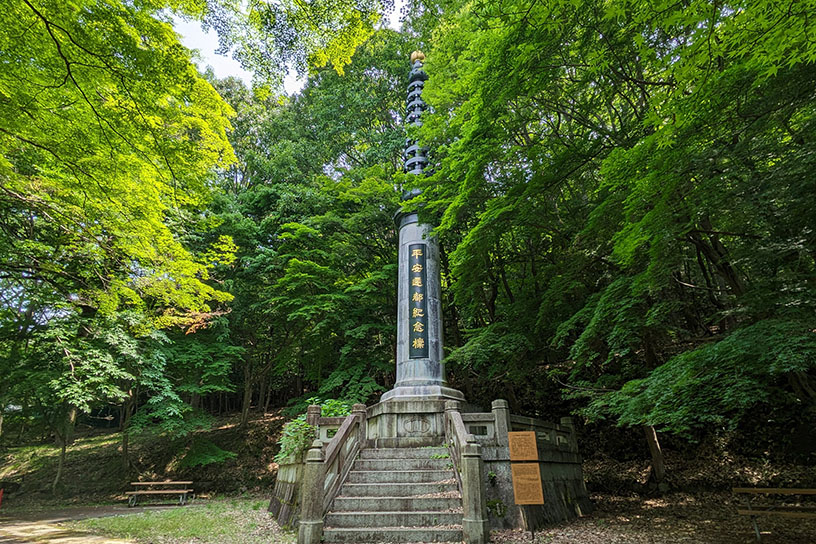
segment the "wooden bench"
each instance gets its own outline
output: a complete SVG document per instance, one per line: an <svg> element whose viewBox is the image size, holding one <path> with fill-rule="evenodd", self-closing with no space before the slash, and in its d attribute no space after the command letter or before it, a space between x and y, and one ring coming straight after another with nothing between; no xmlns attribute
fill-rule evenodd
<svg viewBox="0 0 816 544"><path fill-rule="evenodd" d="M750 516L757 540L761 543L761 536L756 517L765 515L795 518L816 518L816 506L798 506L766 504L762 505L753 505L750 498L761 495L771 496L776 495L795 496L816 495L816 489L774 488L733 488L732 492L736 495L742 495L744 507L737 510L737 514Z"/></svg>
<svg viewBox="0 0 816 544"><path fill-rule="evenodd" d="M131 482L131 485L137 488L144 487L148 489L140 489L126 492L129 507L133 507L137 504L139 496L170 495L179 495L179 505L185 505L188 500L188 496L193 494L193 489L187 488L194 483L191 481L164 481L162 482Z"/></svg>

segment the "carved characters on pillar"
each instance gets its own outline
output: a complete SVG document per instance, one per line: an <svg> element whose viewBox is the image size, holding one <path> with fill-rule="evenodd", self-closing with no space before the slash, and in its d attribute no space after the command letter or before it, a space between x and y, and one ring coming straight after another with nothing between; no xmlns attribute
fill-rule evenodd
<svg viewBox="0 0 816 544"><path fill-rule="evenodd" d="M426 269L427 245L419 243L408 245L408 321L409 359L429 358L428 329L427 273Z"/></svg>

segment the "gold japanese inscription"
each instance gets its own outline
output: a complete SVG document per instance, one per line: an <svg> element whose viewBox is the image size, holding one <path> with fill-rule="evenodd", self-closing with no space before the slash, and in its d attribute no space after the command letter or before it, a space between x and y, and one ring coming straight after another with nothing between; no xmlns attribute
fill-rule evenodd
<svg viewBox="0 0 816 544"><path fill-rule="evenodd" d="M411 255L412 257L417 258L421 257L423 254L422 250L420 249L414 249L413 251L412 249Z"/></svg>
<svg viewBox="0 0 816 544"><path fill-rule="evenodd" d="M413 277L411 281L411 285L415 287L422 287L422 278L420 277Z"/></svg>
<svg viewBox="0 0 816 544"><path fill-rule="evenodd" d="M417 263L418 264L414 264L411 268L411 271L414 273L421 273L423 269L423 267L421 264Z"/></svg>
<svg viewBox="0 0 816 544"><path fill-rule="evenodd" d="M413 309L412 307L412 312L411 317L425 317L424 315L424 311L422 308L418 308L414 307Z"/></svg>
<svg viewBox="0 0 816 544"><path fill-rule="evenodd" d="M412 301L417 302L422 302L424 298L424 294L423 293L415 292L412 296Z"/></svg>
<svg viewBox="0 0 816 544"><path fill-rule="evenodd" d="M425 347L425 341L423 338L419 337L418 338L414 338L412 342L412 347L416 349L421 349Z"/></svg>
<svg viewBox="0 0 816 544"><path fill-rule="evenodd" d="M415 321L412 326L412 330L415 332L420 333L424 331L424 326L422 322L418 321Z"/></svg>

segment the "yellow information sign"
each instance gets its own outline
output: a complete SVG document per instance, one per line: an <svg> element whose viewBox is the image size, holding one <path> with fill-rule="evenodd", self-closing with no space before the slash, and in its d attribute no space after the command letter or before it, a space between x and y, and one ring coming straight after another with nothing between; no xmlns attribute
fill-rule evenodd
<svg viewBox="0 0 816 544"><path fill-rule="evenodd" d="M515 502L518 505L527 505L544 504L543 493L540 471L538 463L511 463L511 471Z"/></svg>
<svg viewBox="0 0 816 544"><path fill-rule="evenodd" d="M518 432L508 432L510 461L538 461L538 455L535 432L531 431L522 431Z"/></svg>

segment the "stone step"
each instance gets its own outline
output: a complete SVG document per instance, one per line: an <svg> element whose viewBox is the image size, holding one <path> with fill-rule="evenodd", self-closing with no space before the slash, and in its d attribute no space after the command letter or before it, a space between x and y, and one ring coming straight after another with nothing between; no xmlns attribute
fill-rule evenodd
<svg viewBox="0 0 816 544"><path fill-rule="evenodd" d="M433 436L413 436L409 437L376 438L369 441L377 448L413 448L440 447L444 446L444 441L443 437Z"/></svg>
<svg viewBox="0 0 816 544"><path fill-rule="evenodd" d="M458 488L455 482L449 483L413 483L409 485L394 483L367 483L353 484L347 483L342 486L340 492L340 497L400 497L419 496L431 494L442 493L456 492L458 497Z"/></svg>
<svg viewBox="0 0 816 544"><path fill-rule="evenodd" d="M424 512L376 511L374 512L331 512L327 514L324 522L325 527L340 528L416 527L414 528L427 527L462 525L463 512L436 512L432 511Z"/></svg>
<svg viewBox="0 0 816 544"><path fill-rule="evenodd" d="M398 511L406 512L413 511L458 511L461 517L462 502L460 498L424 498L384 496L382 497L339 497L335 498L331 511L336 512L354 511L359 512Z"/></svg>
<svg viewBox="0 0 816 544"><path fill-rule="evenodd" d="M352 528L328 528L323 530L323 542L330 542L379 543L386 542L463 542L463 535L461 527L445 528L421 528L387 527L374 529Z"/></svg>
<svg viewBox="0 0 816 544"><path fill-rule="evenodd" d="M455 478L455 473L451 470L419 470L375 471L360 471L354 470L348 473L347 483L423 483L436 482Z"/></svg>
<svg viewBox="0 0 816 544"><path fill-rule="evenodd" d="M353 470L358 471L398 471L421 470L452 470L452 463L451 459L428 459L398 458L394 459L382 458L377 459L358 459L354 461Z"/></svg>
<svg viewBox="0 0 816 544"><path fill-rule="evenodd" d="M363 449L360 453L360 459L404 459L408 458L413 459L437 459L442 458L449 459L450 455L447 447L443 447L402 448L373 448Z"/></svg>

